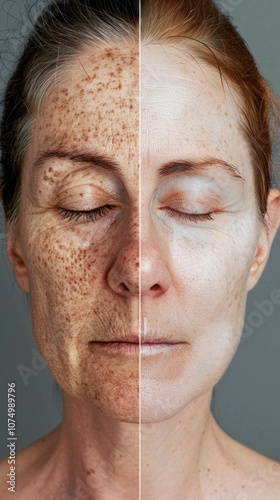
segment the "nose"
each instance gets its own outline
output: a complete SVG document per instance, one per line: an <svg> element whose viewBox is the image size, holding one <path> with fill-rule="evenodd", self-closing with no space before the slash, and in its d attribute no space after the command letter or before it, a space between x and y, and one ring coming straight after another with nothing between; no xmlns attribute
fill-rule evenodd
<svg viewBox="0 0 280 500"><path fill-rule="evenodd" d="M147 225L141 236L141 245L139 245L139 237L131 236L131 238L126 237L126 239L116 253L116 256L108 272L107 279L110 288L116 293L125 297L137 296L158 297L167 291L171 282L168 266L168 261L162 244L154 230L151 224L148 229Z"/></svg>
<svg viewBox="0 0 280 500"><path fill-rule="evenodd" d="M141 259L140 263L141 277L141 281L140 285L141 291L141 296L145 297L156 298L166 293L171 283L171 279L168 266L168 259L163 245L155 231L154 228L150 228L151 230L143 235L141 243Z"/></svg>
<svg viewBox="0 0 280 500"><path fill-rule="evenodd" d="M116 293L124 297L139 296L139 244L139 238L134 236L132 239L126 239L116 253L116 257L108 273L107 281L111 289Z"/></svg>

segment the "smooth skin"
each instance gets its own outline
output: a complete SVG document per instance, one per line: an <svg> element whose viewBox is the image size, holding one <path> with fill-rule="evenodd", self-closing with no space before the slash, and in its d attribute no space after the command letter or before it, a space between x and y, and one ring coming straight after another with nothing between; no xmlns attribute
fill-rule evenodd
<svg viewBox="0 0 280 500"><path fill-rule="evenodd" d="M17 498L64 498L115 499L139 499L139 447L141 443L141 499L183 500L256 500L258 492L251 476L261 470L275 471L272 479L261 498L272 500L279 497L280 475L275 463L234 441L221 430L210 413L211 392L232 359L241 335L247 292L255 286L264 269L280 219L280 198L278 189L270 189L265 225L259 219L249 150L241 131L241 117L232 88L222 87L218 72L173 48L154 45L142 47L140 103L139 98L139 61L137 47L120 45L86 52L62 73L59 81L42 103L34 122L24 166L20 218L16 226L8 228L7 248L17 282L30 297L35 339L51 371L63 390L64 417L62 425L44 438L18 453ZM141 297L141 339L160 337L179 346L154 355L142 354L140 374L138 356L106 356L92 349L92 341L109 340L139 329L139 293ZM82 159L81 155L101 155L114 163L115 171ZM8 498L5 484L1 488L1 498ZM139 395L141 420L139 443ZM0 473L5 471L6 462L2 461ZM104 211L92 212L102 206Z"/></svg>

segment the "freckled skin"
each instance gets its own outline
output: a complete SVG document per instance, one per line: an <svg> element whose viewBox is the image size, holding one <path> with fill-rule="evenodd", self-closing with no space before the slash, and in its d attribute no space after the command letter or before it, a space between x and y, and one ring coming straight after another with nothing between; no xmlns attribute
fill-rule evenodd
<svg viewBox="0 0 280 500"><path fill-rule="evenodd" d="M24 167L23 200L27 196L33 201L22 206L24 252L28 269L32 316L36 341L54 377L65 391L95 404L108 414L127 421L138 419L138 397L139 373L137 360L109 358L92 353L89 341L111 340L138 329L138 283L139 265L138 252L139 242L138 187L139 183L138 148L139 109L138 98L138 50L114 47L83 53L66 71L67 78L54 88L38 112L31 135L31 141ZM120 166L120 175L114 175L82 165L51 159L37 172L32 173L31 166L41 151L59 148L67 151L82 150L90 153L94 151L113 158ZM76 210L89 210L111 203L117 206L106 217L95 222L68 221L62 218L58 207ZM133 288L133 294L128 297L117 289L127 279ZM128 245L130 249L126 258Z"/></svg>

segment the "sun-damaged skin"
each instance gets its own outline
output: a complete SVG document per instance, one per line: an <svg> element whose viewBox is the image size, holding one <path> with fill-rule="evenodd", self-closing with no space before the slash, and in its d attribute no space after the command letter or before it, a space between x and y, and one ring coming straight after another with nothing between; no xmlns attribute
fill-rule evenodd
<svg viewBox="0 0 280 500"><path fill-rule="evenodd" d="M214 499L255 500L257 487L251 476L261 469L271 471L262 499L277 499L280 485L279 474L272 462L234 441L221 430L210 414L211 390L222 375L237 348L242 326L247 291L253 287L262 273L279 220L279 193L271 189L268 206L267 233L259 220L248 147L242 135L237 95L225 83L223 87L217 72L172 48L155 46L142 47L140 101L139 96L139 60L137 46L122 44L83 52L78 59L66 68L35 116L24 166L20 223L8 233L8 252L18 284L29 293L36 341L51 371L63 390L64 413L63 424L49 435L18 454L17 497L21 499L37 498L133 500L139 498L139 465L142 500L206 500ZM140 375L138 356L108 355L96 350L93 341L123 340L128 333L137 333L140 325L143 340L159 338L179 345L153 355L142 355ZM82 212L103 207L103 211L86 215ZM7 498L6 485L2 485L0 498ZM139 430L139 383L141 425ZM1 472L5 470L7 463L2 461ZM141 308L141 322L139 326L139 304Z"/></svg>
<svg viewBox="0 0 280 500"><path fill-rule="evenodd" d="M132 42L121 46L106 47L83 53L57 77L57 84L42 102L34 120L30 136L30 141L23 168L22 201L16 248L17 279L21 287L29 293L35 340L55 379L64 391L64 423L59 439L59 445L50 461L47 453L44 476L41 481L36 460L34 475L37 479L34 489L41 488L50 495L60 492L76 494L76 479L89 482L96 498L122 498L123 490L127 491L132 499L138 499L139 468L138 450L139 390L139 358L103 356L95 352L91 342L115 340L131 332L138 332L139 318L139 67L138 46ZM78 217L65 211L89 211L107 205L106 216ZM18 492L29 497L30 476L17 481ZM101 155L120 165L117 173L101 167ZM65 454L66 445L71 464L69 477L68 459L57 468L61 451ZM127 295L120 284L127 279L131 280L131 291ZM62 153L70 153L76 160L62 159ZM45 484L45 476L52 474L52 484ZM88 155L98 155L99 161L92 162ZM132 422L133 434L129 433L130 425L121 421ZM73 444L73 439L79 443L80 453ZM73 456L77 456L77 468L72 463ZM95 447L94 442L101 437L102 441ZM132 465L125 473L126 462ZM123 439L127 446L123 449Z"/></svg>
<svg viewBox="0 0 280 500"><path fill-rule="evenodd" d="M137 46L134 51L130 49L106 48L89 55L81 56L69 74L70 85L63 82L55 88L49 98L42 104L32 130L32 138L24 166L23 190L28 201L22 207L22 246L27 270L32 316L36 341L55 378L64 390L104 409L115 418L134 421L138 413L138 389L139 379L138 364L127 359L107 359L93 353L90 342L114 340L132 331L138 331L139 219L138 202L139 170L138 139L139 117L138 86L139 75ZM32 167L41 155L58 150L76 155L96 154L111 158L120 165L118 174L80 160L73 161L52 156ZM128 298L119 288L121 282L119 270L126 258L128 271L134 275L134 294ZM98 216L96 221L87 219L85 215L76 218L64 210L89 211L105 205L110 206L103 217Z"/></svg>

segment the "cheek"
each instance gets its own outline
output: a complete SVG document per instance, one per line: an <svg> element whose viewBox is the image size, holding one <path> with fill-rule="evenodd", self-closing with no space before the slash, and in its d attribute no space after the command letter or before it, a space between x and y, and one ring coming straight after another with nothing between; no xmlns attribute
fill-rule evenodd
<svg viewBox="0 0 280 500"><path fill-rule="evenodd" d="M55 287L57 291L71 299L72 294L84 295L89 292L89 288L93 289L96 278L95 271L102 261L103 263L105 250L101 255L99 242L95 244L89 239L83 237L77 232L69 234L69 229L51 229L40 232L37 231L37 235L32 237L28 247L28 261L30 265L29 274L32 283L35 288L40 286L48 292L46 285L52 288Z"/></svg>
<svg viewBox="0 0 280 500"><path fill-rule="evenodd" d="M85 331L85 327L90 328L91 322L86 320L94 315L93 311L97 308L102 311L102 305L99 292L110 254L110 244L108 240L91 238L82 230L73 232L62 227L38 232L38 223L37 229L33 228L32 237L26 237L29 242L26 252L28 256L28 273L30 285L30 301L35 337L39 344L48 343L52 338L52 345L58 347L62 353L60 343L70 344L72 338Z"/></svg>
<svg viewBox="0 0 280 500"><path fill-rule="evenodd" d="M138 363L122 363L118 360L110 360L90 354L89 341L112 338L115 333L127 330L134 313L121 301L113 300L105 280L116 243L116 236L118 229L95 239L83 230L71 232L62 228L40 231L33 227L28 232L26 239L29 243L25 250L28 257L28 270L31 282L30 299L34 336L39 349L55 379L64 391L94 403L116 416L123 411L126 416L138 414L138 394L139 376Z"/></svg>
<svg viewBox="0 0 280 500"><path fill-rule="evenodd" d="M95 270L97 258L93 250L89 255L89 250L81 248L76 244L76 248L72 248L67 244L65 232L48 230L40 232L32 238L27 251L29 262L28 272L30 285L30 303L35 339L43 355L49 364L51 360L59 360L62 365L66 359L74 351L71 345L75 328L81 328L81 311L84 315L96 281Z"/></svg>
<svg viewBox="0 0 280 500"><path fill-rule="evenodd" d="M196 335L203 330L208 329L220 321L225 321L240 326L242 321L246 298L246 284L256 246L256 232L244 223L233 224L220 230L209 231L209 237L202 240L194 236L192 239L186 237L177 239L174 232L170 240L171 272L175 289L177 289L183 305L190 304L187 308L191 317L198 318ZM201 231L198 227L193 231Z"/></svg>

